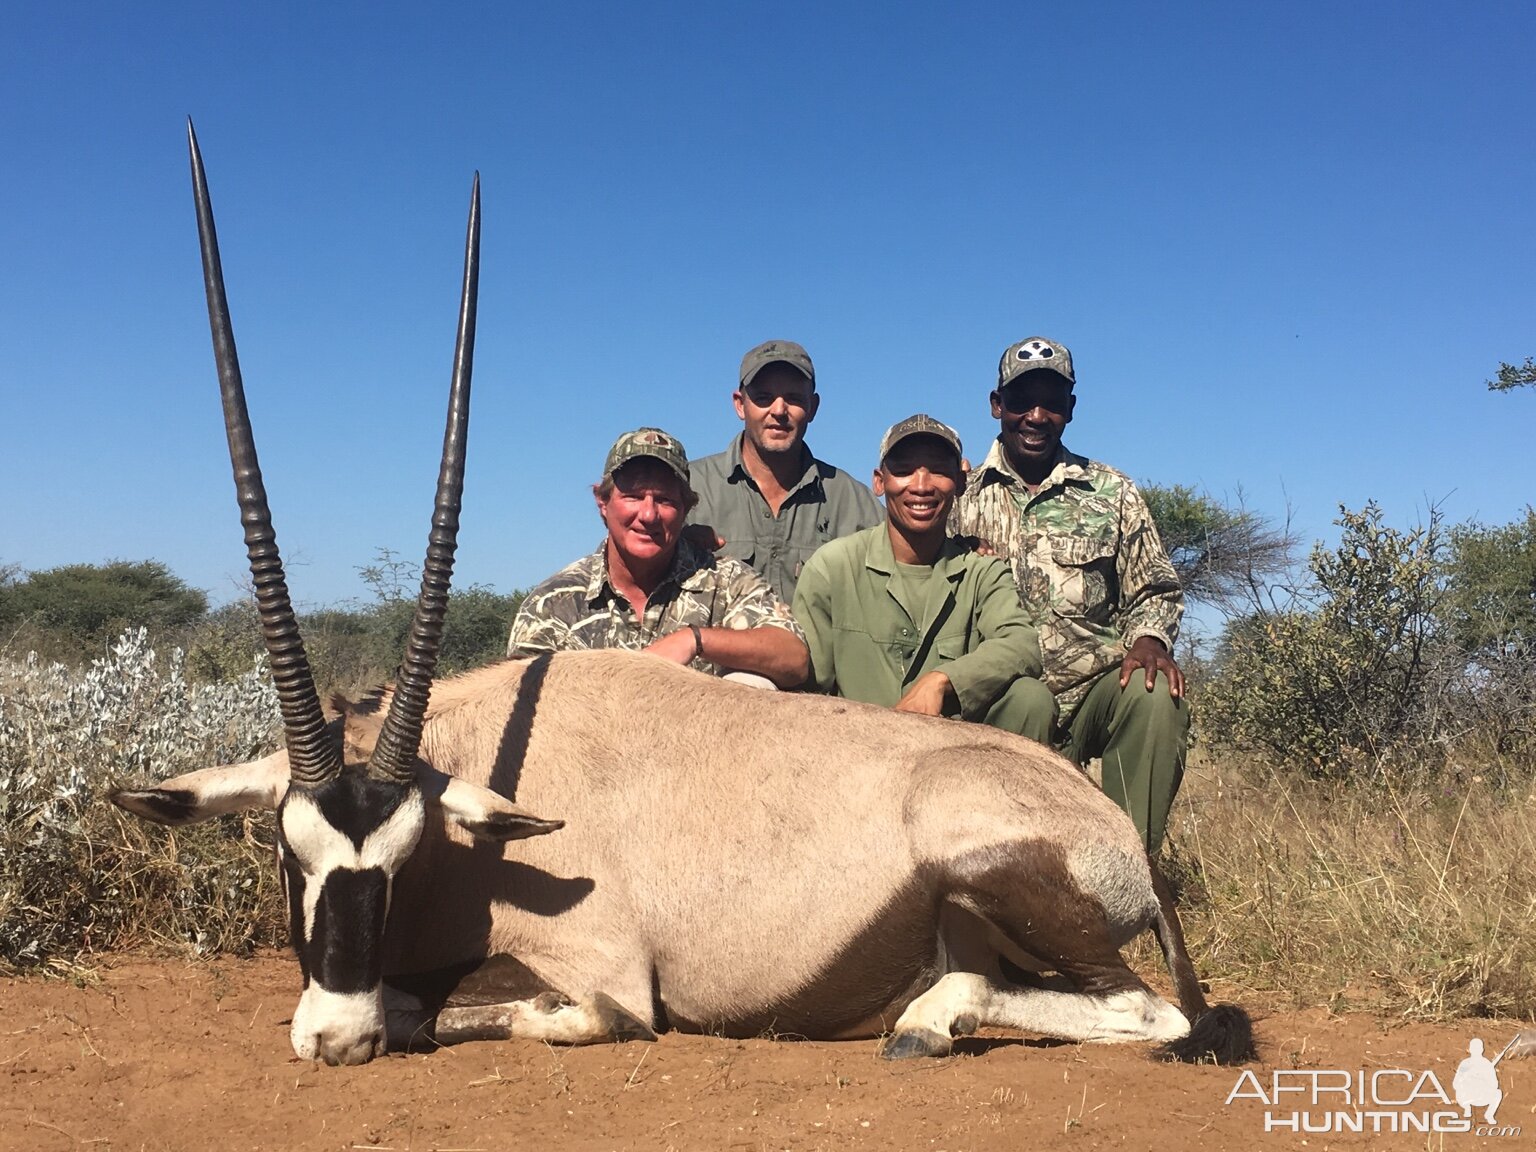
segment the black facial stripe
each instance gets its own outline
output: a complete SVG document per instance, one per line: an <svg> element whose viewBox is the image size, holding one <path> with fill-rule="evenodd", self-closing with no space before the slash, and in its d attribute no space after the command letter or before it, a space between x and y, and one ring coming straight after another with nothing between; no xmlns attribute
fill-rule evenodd
<svg viewBox="0 0 1536 1152"><path fill-rule="evenodd" d="M314 916L313 933L307 945L313 978L326 991L345 994L370 991L382 982L381 946L386 914L387 876L381 868L354 869L336 868L323 878Z"/></svg>
<svg viewBox="0 0 1536 1152"><path fill-rule="evenodd" d="M303 791L319 809L326 823L351 841L355 849L360 852L367 837L389 819L411 792L410 786L370 779L357 772L348 772Z"/></svg>

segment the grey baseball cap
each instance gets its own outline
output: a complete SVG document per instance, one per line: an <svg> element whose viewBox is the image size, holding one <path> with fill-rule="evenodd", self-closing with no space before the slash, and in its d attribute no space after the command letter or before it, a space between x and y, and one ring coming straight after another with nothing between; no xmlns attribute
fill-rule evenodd
<svg viewBox="0 0 1536 1152"><path fill-rule="evenodd" d="M1018 377L1033 370L1046 369L1052 370L1065 379L1070 387L1075 386L1075 376L1070 352L1065 345L1042 337L1031 337L1012 345L1004 352L999 363L997 388L1001 389Z"/></svg>
<svg viewBox="0 0 1536 1152"><path fill-rule="evenodd" d="M879 459L882 464L895 446L905 439L918 435L930 435L940 439L952 447L958 460L964 457L960 438L957 432L947 425L925 414L916 414L896 423L887 430L880 444Z"/></svg>
<svg viewBox="0 0 1536 1152"><path fill-rule="evenodd" d="M680 440L659 429L650 427L644 427L622 435L617 439L606 457L602 479L606 481L623 465L637 458L648 457L656 459L667 465L687 486L691 484L687 454Z"/></svg>
<svg viewBox="0 0 1536 1152"><path fill-rule="evenodd" d="M798 343L782 340L770 340L758 345L746 353L741 362L739 378L741 388L747 387L762 369L775 362L787 363L802 373L815 386L815 373L812 361L805 349Z"/></svg>

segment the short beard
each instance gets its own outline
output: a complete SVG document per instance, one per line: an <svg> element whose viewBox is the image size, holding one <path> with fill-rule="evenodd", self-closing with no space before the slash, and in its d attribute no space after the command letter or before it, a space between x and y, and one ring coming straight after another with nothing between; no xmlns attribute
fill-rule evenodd
<svg viewBox="0 0 1536 1152"><path fill-rule="evenodd" d="M755 438L751 441L757 453L762 457L786 455L794 455L797 459L804 450L804 438L797 439L784 446L775 445L771 446L763 444L760 440Z"/></svg>

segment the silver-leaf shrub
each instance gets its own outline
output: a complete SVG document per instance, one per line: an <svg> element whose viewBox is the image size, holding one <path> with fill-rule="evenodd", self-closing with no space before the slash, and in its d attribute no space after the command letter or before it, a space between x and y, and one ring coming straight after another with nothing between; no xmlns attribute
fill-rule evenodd
<svg viewBox="0 0 1536 1152"><path fill-rule="evenodd" d="M174 832L148 828L110 806L106 794L114 787L138 785L205 766L253 759L278 747L280 728L277 700L263 656L256 656L250 670L224 682L189 682L180 649L159 661L143 628L125 632L107 655L82 671L36 660L0 660L0 963L17 966L71 960L93 949L153 941L179 941L201 950L239 949L280 937L280 918L270 862L270 817L231 817Z"/></svg>

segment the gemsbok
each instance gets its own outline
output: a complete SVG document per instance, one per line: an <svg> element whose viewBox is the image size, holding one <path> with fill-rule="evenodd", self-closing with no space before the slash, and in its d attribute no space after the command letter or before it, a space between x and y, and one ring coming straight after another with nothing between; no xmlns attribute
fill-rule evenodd
<svg viewBox="0 0 1536 1152"><path fill-rule="evenodd" d="M410 1044L521 1036L565 1043L652 1037L661 1029L832 1038L882 1036L887 1058L949 1053L954 1035L993 1025L1077 1041L1158 1041L1171 1058L1233 1062L1252 1058L1251 1022L1240 1007L1206 1005L1169 893L1127 816L1072 764L1042 746L979 724L915 716L816 695L754 691L639 653L600 650L505 662L432 685L451 573L462 489L475 326L480 218L478 174L472 195L447 430L420 598L396 685L329 716L320 703L287 593L244 398L203 165L190 123L189 144L207 298L231 457L262 625L280 701L287 748L252 763L212 767L112 797L123 809L171 826L253 807L276 808L277 851L304 988L290 1025L297 1055L351 1065ZM1118 949L1149 927L1159 940L1183 1011L1153 993L1124 962Z"/></svg>

